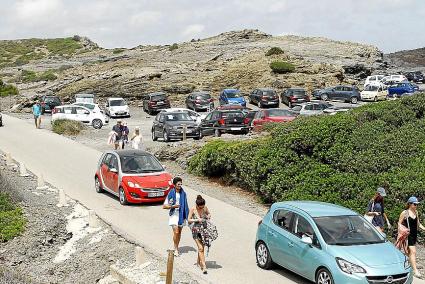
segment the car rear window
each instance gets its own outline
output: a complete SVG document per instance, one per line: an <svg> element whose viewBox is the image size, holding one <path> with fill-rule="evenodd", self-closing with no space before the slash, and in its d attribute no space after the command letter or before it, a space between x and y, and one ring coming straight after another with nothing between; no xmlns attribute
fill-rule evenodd
<svg viewBox="0 0 425 284"><path fill-rule="evenodd" d="M199 94L201 95L196 95L196 99L203 100L210 99L211 97L211 95L209 94Z"/></svg>
<svg viewBox="0 0 425 284"><path fill-rule="evenodd" d="M268 91L263 91L262 94L264 96L272 97L276 96L276 92L272 90L266 90Z"/></svg>
<svg viewBox="0 0 425 284"><path fill-rule="evenodd" d="M292 90L290 91L290 95L291 95L295 97L301 97L306 96L306 91L304 90Z"/></svg>
<svg viewBox="0 0 425 284"><path fill-rule="evenodd" d="M159 101L164 100L166 99L166 95L155 95L151 97L151 100L154 101Z"/></svg>
<svg viewBox="0 0 425 284"><path fill-rule="evenodd" d="M232 111L230 112L223 112L221 115L222 118L240 118L245 116L245 114L243 112L239 111Z"/></svg>
<svg viewBox="0 0 425 284"><path fill-rule="evenodd" d="M240 92L234 91L230 92L226 92L226 96L229 98L237 98L241 97L241 96Z"/></svg>

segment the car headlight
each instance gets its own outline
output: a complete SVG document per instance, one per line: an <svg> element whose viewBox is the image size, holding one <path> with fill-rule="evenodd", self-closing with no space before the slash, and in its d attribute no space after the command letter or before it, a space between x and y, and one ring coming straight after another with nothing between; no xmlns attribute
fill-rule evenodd
<svg viewBox="0 0 425 284"><path fill-rule="evenodd" d="M340 269L344 272L349 274L358 273L366 273L366 270L360 266L347 261L341 258L336 258L337 263Z"/></svg>
<svg viewBox="0 0 425 284"><path fill-rule="evenodd" d="M131 182L132 181L128 181L127 183L129 187L136 188L141 188L141 186L139 184Z"/></svg>
<svg viewBox="0 0 425 284"><path fill-rule="evenodd" d="M404 267L405 269L409 269L411 267L408 257L405 256Z"/></svg>

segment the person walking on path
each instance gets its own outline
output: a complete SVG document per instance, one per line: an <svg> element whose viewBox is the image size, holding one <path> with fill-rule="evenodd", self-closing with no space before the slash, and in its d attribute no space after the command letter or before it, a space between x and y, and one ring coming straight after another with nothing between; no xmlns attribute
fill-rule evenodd
<svg viewBox="0 0 425 284"><path fill-rule="evenodd" d="M41 126L41 106L38 99L32 107L32 111L34 116L35 125L38 130Z"/></svg>
<svg viewBox="0 0 425 284"><path fill-rule="evenodd" d="M179 250L178 250L181 237L182 228L186 225L189 213L189 208L188 206L186 193L182 186L182 179L179 177L175 177L173 180L173 184L170 186L171 188L164 202L163 208L169 210L169 226L171 226L173 231L174 255L179 257Z"/></svg>
<svg viewBox="0 0 425 284"><path fill-rule="evenodd" d="M129 129L126 122L124 120L122 123L122 142L121 147L123 150L125 146L128 142Z"/></svg>
<svg viewBox="0 0 425 284"><path fill-rule="evenodd" d="M400 215L398 223L399 227L403 227L408 228L409 233L407 237L407 249L409 260L413 270L416 277L421 278L421 274L417 268L416 261L416 248L418 229L425 230L425 227L420 223L418 214L417 209L418 204L419 206L419 201L415 196L411 196L407 202L406 208Z"/></svg>
<svg viewBox="0 0 425 284"><path fill-rule="evenodd" d="M132 144L132 148L134 149L138 149L142 147L141 146L140 144L142 140L142 136L141 136L139 127L136 127L135 130L130 139Z"/></svg>
<svg viewBox="0 0 425 284"><path fill-rule="evenodd" d="M114 144L115 150L119 149L121 145L122 141L123 127L121 123L123 122L121 120L117 120L117 124L113 126L112 131L116 132L115 133L115 137Z"/></svg>
<svg viewBox="0 0 425 284"><path fill-rule="evenodd" d="M391 225L384 210L384 198L386 194L385 188L379 186L375 194L371 200L369 201L366 214L369 216L373 216L372 223L379 231L384 232L384 221L386 222L388 229L391 229Z"/></svg>
<svg viewBox="0 0 425 284"><path fill-rule="evenodd" d="M211 218L211 215L208 209L205 205L205 201L201 195L198 195L196 201L196 206L190 209L189 214L188 221L190 225L192 232L192 236L195 241L198 248L197 264L201 269L204 274L207 274L207 269L205 259L205 245L204 236L206 236L201 233L206 226L205 222Z"/></svg>

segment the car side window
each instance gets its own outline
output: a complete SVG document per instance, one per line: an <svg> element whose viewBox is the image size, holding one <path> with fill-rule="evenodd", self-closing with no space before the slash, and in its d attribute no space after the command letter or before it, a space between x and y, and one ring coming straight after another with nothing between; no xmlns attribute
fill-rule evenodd
<svg viewBox="0 0 425 284"><path fill-rule="evenodd" d="M313 110L313 105L306 105L305 108L305 110Z"/></svg>
<svg viewBox="0 0 425 284"><path fill-rule="evenodd" d="M111 158L109 163L109 167L110 169L114 168L118 170L118 161L115 155L111 155Z"/></svg>
<svg viewBox="0 0 425 284"><path fill-rule="evenodd" d="M212 118L210 119L215 120L216 120L220 118L220 116L219 112L213 112L212 114Z"/></svg>
<svg viewBox="0 0 425 284"><path fill-rule="evenodd" d="M205 120L208 120L206 121L211 120L212 114L214 113L209 113L205 118Z"/></svg>
<svg viewBox="0 0 425 284"><path fill-rule="evenodd" d="M290 211L282 209L279 209L275 211L273 215L273 222L278 226L290 232L291 232L291 223L294 213Z"/></svg>
<svg viewBox="0 0 425 284"><path fill-rule="evenodd" d="M159 118L159 122L161 122L161 123L165 121L165 118L164 114L160 114Z"/></svg>
<svg viewBox="0 0 425 284"><path fill-rule="evenodd" d="M313 241L313 245L318 246L320 246L320 244L315 233L313 228L308 220L301 216L297 214L294 214L294 219L293 232L297 237L302 238L303 235L309 236Z"/></svg>
<svg viewBox="0 0 425 284"><path fill-rule="evenodd" d="M160 113L158 114L157 115L155 119L157 121L159 121L161 114Z"/></svg>
<svg viewBox="0 0 425 284"><path fill-rule="evenodd" d="M85 114L85 110L86 111L84 108L78 107L74 109L76 109L76 114Z"/></svg>
<svg viewBox="0 0 425 284"><path fill-rule="evenodd" d="M110 160L112 156L112 154L106 154L102 162L102 166L103 165L109 166Z"/></svg>

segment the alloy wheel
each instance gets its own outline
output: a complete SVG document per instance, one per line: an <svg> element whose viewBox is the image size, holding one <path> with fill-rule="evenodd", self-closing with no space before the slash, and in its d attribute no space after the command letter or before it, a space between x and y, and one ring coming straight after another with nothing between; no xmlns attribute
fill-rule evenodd
<svg viewBox="0 0 425 284"><path fill-rule="evenodd" d="M268 254L266 246L262 243L258 246L257 251L257 260L260 265L261 266L265 266L267 262Z"/></svg>
<svg viewBox="0 0 425 284"><path fill-rule="evenodd" d="M321 98L323 101L327 101L328 99L328 95L327 94L323 94L322 93Z"/></svg>
<svg viewBox="0 0 425 284"><path fill-rule="evenodd" d="M357 97L352 97L351 100L352 105L353 104L357 104L358 100Z"/></svg>
<svg viewBox="0 0 425 284"><path fill-rule="evenodd" d="M128 203L126 198L125 195L124 189L121 187L120 186L119 193L119 198L120 204L125 205Z"/></svg>
<svg viewBox="0 0 425 284"><path fill-rule="evenodd" d="M92 125L95 129L99 129L102 128L102 121L98 119L94 119L96 120L93 120Z"/></svg>
<svg viewBox="0 0 425 284"><path fill-rule="evenodd" d="M100 187L100 182L97 176L95 179L95 186L96 192L101 193L103 190L101 186Z"/></svg>
<svg viewBox="0 0 425 284"><path fill-rule="evenodd" d="M166 131L165 129L163 132L163 138L165 142L169 142L169 137L167 132Z"/></svg>
<svg viewBox="0 0 425 284"><path fill-rule="evenodd" d="M320 269L318 273L316 279L316 283L319 284L334 284L333 278L332 277L329 271L325 269Z"/></svg>
<svg viewBox="0 0 425 284"><path fill-rule="evenodd" d="M158 140L157 139L154 129L153 128L151 132L152 132L151 136L152 134L152 140L154 141Z"/></svg>

